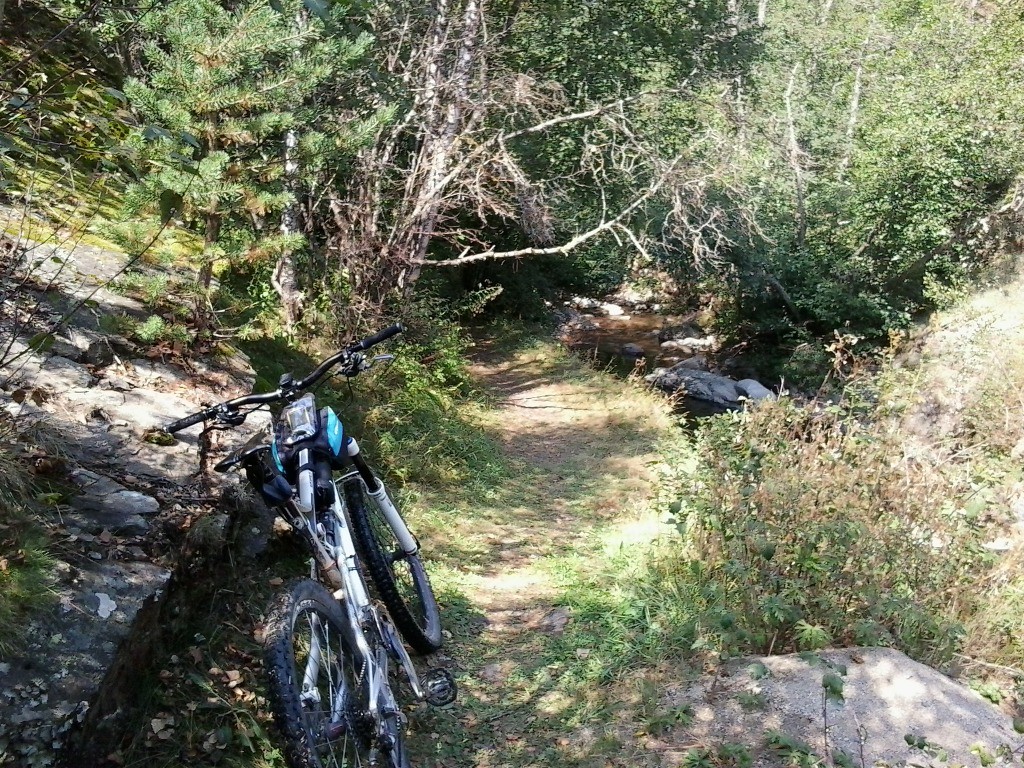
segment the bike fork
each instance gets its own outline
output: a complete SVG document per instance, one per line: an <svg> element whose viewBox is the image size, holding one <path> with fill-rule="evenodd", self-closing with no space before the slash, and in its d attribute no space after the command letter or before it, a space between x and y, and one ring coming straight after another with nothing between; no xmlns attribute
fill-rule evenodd
<svg viewBox="0 0 1024 768"><path fill-rule="evenodd" d="M419 549L419 544L406 525L397 508L391 500L383 484L374 474L362 456L356 439L349 436L347 444L347 452L358 472L366 488L367 492L375 501L389 523L401 549L407 555L412 555L417 553Z"/></svg>

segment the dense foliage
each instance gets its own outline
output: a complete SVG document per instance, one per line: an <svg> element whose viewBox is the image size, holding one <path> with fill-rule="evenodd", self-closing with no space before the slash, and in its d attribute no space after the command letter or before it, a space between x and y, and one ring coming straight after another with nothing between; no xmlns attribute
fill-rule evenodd
<svg viewBox="0 0 1024 768"><path fill-rule="evenodd" d="M494 3L441 0L430 8L407 4L306 2L88 8L65 2L8 12L7 25L65 25L90 65L102 59L109 86L104 91L81 80L89 65L59 76L66 84L54 89L52 48L5 51L10 99L3 119L5 182L17 194L31 184L21 168L35 141L48 141L66 167L86 163L128 176L121 236L140 248L161 243L160 221L201 235L197 307L204 305L214 272L254 333L293 330L304 315L307 330L372 323L383 310L411 299L424 272L453 271L455 279L430 282L450 294L487 286L510 292L494 306L525 313L558 290L599 292L640 271L664 276L686 296L715 294L721 330L738 338L756 333L790 348L836 328L879 338L920 310L945 302L980 265L974 240L1017 179L1022 160L1016 134L1024 83L1016 57L1024 31L1019 2L985 4L772 0L753 3ZM99 131L83 135L67 122L77 115ZM214 318L197 311L199 329Z"/></svg>

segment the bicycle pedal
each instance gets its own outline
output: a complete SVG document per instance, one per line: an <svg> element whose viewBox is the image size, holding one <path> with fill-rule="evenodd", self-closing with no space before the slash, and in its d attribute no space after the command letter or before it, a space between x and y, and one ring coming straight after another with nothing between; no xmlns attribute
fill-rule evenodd
<svg viewBox="0 0 1024 768"><path fill-rule="evenodd" d="M425 701L435 707L442 707L453 703L457 697L457 687L454 677L447 669L439 668L433 668L424 674L420 681L425 694Z"/></svg>

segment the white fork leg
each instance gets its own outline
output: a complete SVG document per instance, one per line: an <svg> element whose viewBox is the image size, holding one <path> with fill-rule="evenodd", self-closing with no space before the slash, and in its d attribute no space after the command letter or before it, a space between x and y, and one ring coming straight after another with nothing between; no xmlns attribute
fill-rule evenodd
<svg viewBox="0 0 1024 768"><path fill-rule="evenodd" d="M310 614L311 635L310 648L303 673L302 692L301 697L302 701L313 701L320 704L320 695L317 686L322 657L322 653L320 636L321 622L315 614Z"/></svg>

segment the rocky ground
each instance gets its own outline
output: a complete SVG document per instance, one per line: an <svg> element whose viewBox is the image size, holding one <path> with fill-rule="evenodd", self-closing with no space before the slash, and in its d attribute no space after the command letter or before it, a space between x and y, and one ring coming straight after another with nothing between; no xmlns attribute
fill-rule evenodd
<svg viewBox="0 0 1024 768"><path fill-rule="evenodd" d="M50 765L69 728L88 719L87 713L143 606L161 601L177 555L169 545L202 500L194 478L198 465L197 429L171 444L153 437L154 429L199 407L249 390L255 378L241 354L211 362L185 362L171 354L161 354L103 330L103 318L124 315L144 317L150 313L138 302L102 287L120 270L125 256L82 245L70 252L49 244L4 242L9 256L19 247L27 249L21 271L7 277L22 283L7 293L0 317L0 404L33 448L35 464L65 488L46 522L57 563L58 608L32 618L28 649L0 663L0 765ZM27 345L58 324L43 353L32 352Z"/></svg>

